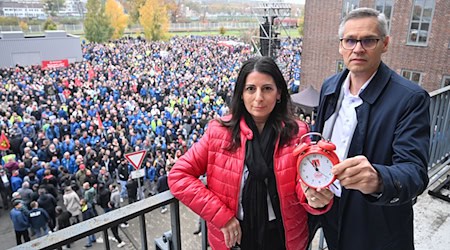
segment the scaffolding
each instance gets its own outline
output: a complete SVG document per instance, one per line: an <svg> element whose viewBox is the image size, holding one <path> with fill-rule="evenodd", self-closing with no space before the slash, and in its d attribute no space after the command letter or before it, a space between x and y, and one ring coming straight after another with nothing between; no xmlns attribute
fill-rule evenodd
<svg viewBox="0 0 450 250"><path fill-rule="evenodd" d="M277 52L280 47L281 32L283 29L288 37L289 33L282 24L284 19L291 16L291 4L286 3L282 0L275 0L271 1L259 2L256 7L252 8L252 12L254 16L258 21L259 25L259 36L252 36L252 42L253 46L257 49L259 54L265 56L269 56L275 59Z"/></svg>

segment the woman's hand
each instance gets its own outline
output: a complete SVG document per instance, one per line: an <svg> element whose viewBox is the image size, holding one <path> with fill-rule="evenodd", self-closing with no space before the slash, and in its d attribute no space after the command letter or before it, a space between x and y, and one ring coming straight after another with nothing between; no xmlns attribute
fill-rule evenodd
<svg viewBox="0 0 450 250"><path fill-rule="evenodd" d="M314 208L322 208L329 204L332 198L333 200L334 194L330 190L326 188L324 189L320 188L314 189L307 186L302 183L301 182L302 189L305 195L308 202L308 205Z"/></svg>
<svg viewBox="0 0 450 250"><path fill-rule="evenodd" d="M242 234L239 221L238 222L237 218L234 217L228 221L225 226L220 229L224 235L224 239L226 247L229 248L233 247L236 243L240 244L241 240Z"/></svg>

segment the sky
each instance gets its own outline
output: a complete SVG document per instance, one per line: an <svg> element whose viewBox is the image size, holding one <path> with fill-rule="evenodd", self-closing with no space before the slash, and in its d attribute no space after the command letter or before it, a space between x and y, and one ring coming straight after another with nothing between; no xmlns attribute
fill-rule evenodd
<svg viewBox="0 0 450 250"><path fill-rule="evenodd" d="M305 0L284 0L284 2L288 3L303 4L305 3Z"/></svg>

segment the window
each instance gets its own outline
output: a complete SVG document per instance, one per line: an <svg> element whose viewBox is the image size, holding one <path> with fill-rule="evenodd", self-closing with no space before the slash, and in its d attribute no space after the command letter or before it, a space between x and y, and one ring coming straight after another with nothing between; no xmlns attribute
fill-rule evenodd
<svg viewBox="0 0 450 250"><path fill-rule="evenodd" d="M405 78L420 85L421 85L422 81L422 73L420 72L408 70L402 70L401 75Z"/></svg>
<svg viewBox="0 0 450 250"><path fill-rule="evenodd" d="M428 41L429 33L432 29L430 28L434 10L435 4L435 0L415 0L414 3L411 18L410 26L408 34L407 43L411 45L426 45Z"/></svg>
<svg viewBox="0 0 450 250"><path fill-rule="evenodd" d="M350 11L359 7L359 0L344 0L343 3L342 13L342 17L345 17Z"/></svg>
<svg viewBox="0 0 450 250"><path fill-rule="evenodd" d="M375 5L375 9L385 14L387 21L388 27L388 31L390 30L392 13L393 13L393 0L376 0Z"/></svg>
<svg viewBox="0 0 450 250"><path fill-rule="evenodd" d="M338 60L340 61L337 61L337 64L336 73L342 72L345 68L345 65L343 61L342 60Z"/></svg>
<svg viewBox="0 0 450 250"><path fill-rule="evenodd" d="M442 87L450 86L450 75L445 75L444 77L443 75L442 83Z"/></svg>

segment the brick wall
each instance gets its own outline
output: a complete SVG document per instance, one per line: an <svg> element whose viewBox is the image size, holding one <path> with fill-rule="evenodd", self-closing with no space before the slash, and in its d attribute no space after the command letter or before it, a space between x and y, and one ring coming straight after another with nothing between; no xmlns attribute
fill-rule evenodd
<svg viewBox="0 0 450 250"><path fill-rule="evenodd" d="M450 75L450 51L449 47L450 37L450 0L436 0L430 34L427 46L417 46L407 45L407 37L409 29L413 0L399 0L394 2L393 13L391 23L391 40L388 51L383 56L383 61L398 73L403 69L422 72L422 85L426 90L431 91L441 88L443 75ZM302 89L309 85L319 90L324 79L336 73L337 63L342 58L338 52L339 38L337 33L342 11L342 0L308 0L305 4L305 23L302 59ZM375 0L361 0L359 7L374 7Z"/></svg>

